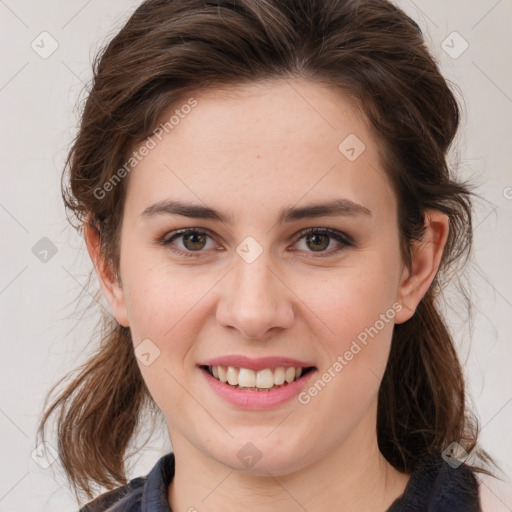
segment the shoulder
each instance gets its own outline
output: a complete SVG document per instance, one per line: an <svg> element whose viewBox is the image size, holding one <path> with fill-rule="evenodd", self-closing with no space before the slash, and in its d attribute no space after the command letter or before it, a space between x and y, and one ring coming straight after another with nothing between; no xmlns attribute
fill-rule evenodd
<svg viewBox="0 0 512 512"><path fill-rule="evenodd" d="M79 512L135 512L140 510L141 501L143 490L147 477L139 477L132 480L127 484L123 486L107 492L101 495L80 509Z"/></svg>
<svg viewBox="0 0 512 512"><path fill-rule="evenodd" d="M126 485L109 491L101 495L81 508L78 512L150 512L169 512L167 493L168 488L174 476L174 455L172 452L161 457L147 475L135 478L129 481Z"/></svg>
<svg viewBox="0 0 512 512"><path fill-rule="evenodd" d="M395 501L388 510L389 512L412 511L447 512L481 512L478 481L470 467L464 464L456 465L447 463L442 457L432 457L424 461L421 465L411 476L403 495Z"/></svg>

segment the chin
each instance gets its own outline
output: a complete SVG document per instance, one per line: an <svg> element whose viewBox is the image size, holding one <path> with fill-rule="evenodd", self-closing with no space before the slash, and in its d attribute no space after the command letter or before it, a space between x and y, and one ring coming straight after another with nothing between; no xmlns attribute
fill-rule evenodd
<svg viewBox="0 0 512 512"><path fill-rule="evenodd" d="M256 476L283 475L288 474L298 469L301 450L304 451L304 443L286 442L270 439L268 433L257 436L248 432L247 435L238 435L227 444L218 443L219 450L210 451L210 456L216 461L234 471Z"/></svg>

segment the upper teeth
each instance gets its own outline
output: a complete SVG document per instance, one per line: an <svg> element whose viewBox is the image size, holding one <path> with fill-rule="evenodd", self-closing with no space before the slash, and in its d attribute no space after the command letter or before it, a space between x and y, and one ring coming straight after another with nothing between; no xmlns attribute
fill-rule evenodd
<svg viewBox="0 0 512 512"><path fill-rule="evenodd" d="M301 376L302 372L302 367L295 368L291 367L286 368L282 367L278 367L274 369L268 368L256 371L245 368L238 368L230 366L226 367L220 366L211 366L209 368L214 377L222 382L226 382L231 385L250 388L255 387L265 389L271 388L275 385L277 386L285 384L284 382L290 383Z"/></svg>

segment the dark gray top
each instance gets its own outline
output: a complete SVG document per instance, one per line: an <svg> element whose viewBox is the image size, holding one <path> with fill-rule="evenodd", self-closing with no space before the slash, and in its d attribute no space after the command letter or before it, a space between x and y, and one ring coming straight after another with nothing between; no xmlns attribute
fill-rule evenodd
<svg viewBox="0 0 512 512"><path fill-rule="evenodd" d="M423 464L420 469L412 473L403 495L396 500L386 512L481 512L477 480L470 468L463 464L454 468L440 457ZM105 493L81 508L79 512L171 512L167 499L168 488L174 476L175 461L173 452L160 458L147 476L135 478L126 485Z"/></svg>

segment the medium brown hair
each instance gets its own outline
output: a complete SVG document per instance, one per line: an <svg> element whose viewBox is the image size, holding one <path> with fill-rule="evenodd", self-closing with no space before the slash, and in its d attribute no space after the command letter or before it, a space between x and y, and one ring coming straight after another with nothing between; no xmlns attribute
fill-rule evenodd
<svg viewBox="0 0 512 512"><path fill-rule="evenodd" d="M95 59L92 86L84 107L78 134L68 156L62 184L65 206L78 219L77 230L81 230L85 221L101 234L101 252L114 276L118 277L120 233L128 176L100 198L97 193L125 163L134 147L153 132L161 115L179 101L200 91L271 79L302 78L331 86L350 98L364 115L381 150L382 165L390 179L398 199L398 219L403 260L409 265L411 242L422 238L425 210L434 209L447 213L450 223L449 236L437 277L409 321L395 326L388 364L379 390L377 428L379 449L388 461L400 471L413 472L428 454L441 454L454 440L485 463L475 470L490 474L484 466L493 460L477 446L478 424L468 408L463 374L450 332L437 307L443 275L466 261L472 242L471 195L469 187L455 178L447 163L447 153L458 128L460 114L457 100L428 51L418 25L401 10L384 0L150 0L143 2L120 31ZM130 330L117 324L111 317L104 317L99 350L46 409L37 432L42 433L51 414L58 411L58 446L61 462L76 493L82 491L92 499L91 483L111 488L126 483L124 459L144 408L157 409L145 385L135 359ZM48 398L64 378L51 389Z"/></svg>

